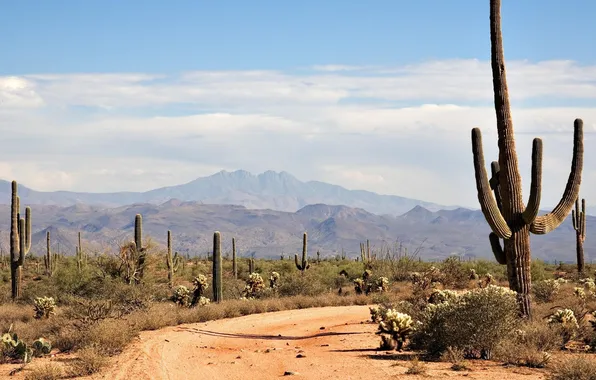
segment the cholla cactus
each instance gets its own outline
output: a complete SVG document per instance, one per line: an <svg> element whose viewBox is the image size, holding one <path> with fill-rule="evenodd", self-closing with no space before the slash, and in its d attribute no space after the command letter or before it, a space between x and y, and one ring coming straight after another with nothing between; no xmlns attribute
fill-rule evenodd
<svg viewBox="0 0 596 380"><path fill-rule="evenodd" d="M580 299L583 300L587 299L586 298L586 294L584 289L580 287L575 287L574 290L574 295Z"/></svg>
<svg viewBox="0 0 596 380"><path fill-rule="evenodd" d="M245 298L256 298L259 294L265 287L265 283L260 274L256 273L251 273L246 283L243 293Z"/></svg>
<svg viewBox="0 0 596 380"><path fill-rule="evenodd" d="M589 278L579 279L579 283L583 285L584 289L592 293L595 291L596 291L596 284L593 279Z"/></svg>
<svg viewBox="0 0 596 380"><path fill-rule="evenodd" d="M568 283L568 280L562 277L558 278L555 281L560 284L564 284Z"/></svg>
<svg viewBox="0 0 596 380"><path fill-rule="evenodd" d="M190 291L187 287L183 285L179 285L174 289L172 297L172 301L176 303L177 305L182 306L187 306L189 303L190 293Z"/></svg>
<svg viewBox="0 0 596 380"><path fill-rule="evenodd" d="M574 336L576 331L579 327L577 320L572 310L568 309L559 309L549 317L548 323L552 325L558 325L562 328L564 343L567 343Z"/></svg>
<svg viewBox="0 0 596 380"><path fill-rule="evenodd" d="M470 269L470 277L469 275L470 280L478 280L479 278L478 274L477 274L475 269L471 268L473 269Z"/></svg>
<svg viewBox="0 0 596 380"><path fill-rule="evenodd" d="M278 282L280 278L280 274L277 272L272 272L270 277L269 280L270 284L270 288L275 289L278 287Z"/></svg>
<svg viewBox="0 0 596 380"><path fill-rule="evenodd" d="M388 285L389 285L389 281L387 277L379 277L375 282L375 287L377 292L383 292L387 291Z"/></svg>
<svg viewBox="0 0 596 380"><path fill-rule="evenodd" d="M353 281L354 285L355 291L357 294L361 294L365 292L366 290L366 286L365 282L362 278L358 278Z"/></svg>
<svg viewBox="0 0 596 380"><path fill-rule="evenodd" d="M55 314L55 310L56 306L55 301L53 297L37 297L34 301L34 309L35 313L34 318L38 319L45 318L49 318L50 316Z"/></svg>
<svg viewBox="0 0 596 380"><path fill-rule="evenodd" d="M385 313L382 320L379 323L379 329L377 334L386 334L396 343L398 351L402 349L405 342L408 337L414 330L414 322L410 315L403 313L401 313L393 309L389 309ZM384 339L384 345L386 340Z"/></svg>
<svg viewBox="0 0 596 380"><path fill-rule="evenodd" d="M193 283L194 287L193 292L193 296L189 307L193 307L197 305L201 306L205 305L204 300L202 304L201 301L203 298L207 299L203 295L209 286L208 281L206 276L200 274L193 279Z"/></svg>
<svg viewBox="0 0 596 380"><path fill-rule="evenodd" d="M453 300L457 298L458 294L454 291L450 290L443 290L435 289L431 294L428 300L429 304L436 304L448 302Z"/></svg>
<svg viewBox="0 0 596 380"><path fill-rule="evenodd" d="M484 279L478 281L478 287L482 288L487 287L492 284L495 284L496 282L492 274L488 273L487 273L484 278Z"/></svg>
<svg viewBox="0 0 596 380"><path fill-rule="evenodd" d="M379 305L377 308L369 307L369 310L371 315L371 319L373 323L377 323L384 319L386 316L387 312L389 309L383 305Z"/></svg>
<svg viewBox="0 0 596 380"><path fill-rule="evenodd" d="M202 296L201 295L196 304L199 306L205 306L210 304L210 299L206 297Z"/></svg>

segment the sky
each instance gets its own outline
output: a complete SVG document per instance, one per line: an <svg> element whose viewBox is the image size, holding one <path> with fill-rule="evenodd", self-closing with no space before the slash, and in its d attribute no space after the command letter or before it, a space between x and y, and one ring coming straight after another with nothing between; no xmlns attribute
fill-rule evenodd
<svg viewBox="0 0 596 380"><path fill-rule="evenodd" d="M403 196L443 204L478 208L469 131L476 126L482 128L486 163L497 158L495 117L490 67L489 0L452 0L288 1L260 0L176 1L56 0L51 2L0 0L0 178L17 181L36 190L66 190L95 192L138 191L179 184L223 170L287 171L301 180L319 180L350 188ZM522 1L502 0L503 34L518 154L527 199L532 139L540 136L544 142L543 207L556 205L564 189L571 166L573 119L583 118L585 151L582 193L589 205L596 205L596 152L590 148L596 141L596 51L592 49L596 26L591 20L596 8L595 1L526 0Z"/></svg>

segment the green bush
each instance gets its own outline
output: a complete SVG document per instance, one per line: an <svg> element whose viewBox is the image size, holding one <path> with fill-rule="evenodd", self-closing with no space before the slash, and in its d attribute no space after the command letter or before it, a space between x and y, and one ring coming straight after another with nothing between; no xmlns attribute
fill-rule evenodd
<svg viewBox="0 0 596 380"><path fill-rule="evenodd" d="M413 346L422 349L434 355L439 355L446 351L448 347L464 350L468 357L479 357L490 359L492 351L502 339L506 338L519 324L518 309L515 292L503 287L490 285L485 288L471 290L449 301L436 304L428 304L421 318L421 324L412 338Z"/></svg>

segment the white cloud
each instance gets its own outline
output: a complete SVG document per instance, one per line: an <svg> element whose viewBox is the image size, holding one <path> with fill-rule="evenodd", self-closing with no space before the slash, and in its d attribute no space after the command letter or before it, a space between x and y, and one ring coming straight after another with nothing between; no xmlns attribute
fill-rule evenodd
<svg viewBox="0 0 596 380"><path fill-rule="evenodd" d="M34 189L96 191L143 190L186 182L222 169L245 169L250 171L285 170L304 180L315 179L387 194L395 194L447 204L476 205L469 130L477 126L482 129L487 163L496 157L496 133L489 62L474 60L447 60L397 67L358 67L339 65L313 66L310 71L221 71L189 72L174 76L148 73L114 74L33 74L20 77L0 77L0 152L0 178L15 179ZM583 66L570 61L507 62L521 172L525 179L529 178L531 141L535 135L544 139L544 205L556 204L567 180L572 150L573 119L580 117L585 121L585 167L582 191L588 202L596 197L593 169L596 157L588 147L596 142L596 107L590 106L596 96L596 66Z"/></svg>

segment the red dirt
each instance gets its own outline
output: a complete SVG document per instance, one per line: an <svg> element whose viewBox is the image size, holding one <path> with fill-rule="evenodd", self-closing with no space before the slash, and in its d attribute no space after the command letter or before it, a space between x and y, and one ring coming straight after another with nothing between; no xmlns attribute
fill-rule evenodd
<svg viewBox="0 0 596 380"><path fill-rule="evenodd" d="M332 379L348 380L382 378L398 378L417 379L438 378L500 380L536 380L545 378L545 370L512 367L507 368L497 363L478 360L469 362L471 371L452 371L450 363L434 362L425 362L426 375L404 375L408 369L413 353L384 352L378 350L380 339L375 333L377 325L370 323L369 306L351 306L347 307L328 307L249 315L244 317L170 327L155 331L142 332L138 341L133 343L104 370L88 379L130 380L155 379L263 380L284 378L285 371L295 372L290 378L319 380ZM22 379L31 371L27 369L11 377L6 376L15 365L1 365L0 378ZM60 354L51 359L36 359L28 368L49 362L64 363L70 359L68 355Z"/></svg>

